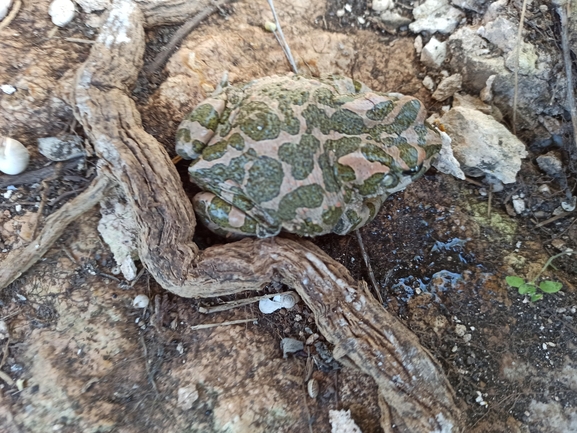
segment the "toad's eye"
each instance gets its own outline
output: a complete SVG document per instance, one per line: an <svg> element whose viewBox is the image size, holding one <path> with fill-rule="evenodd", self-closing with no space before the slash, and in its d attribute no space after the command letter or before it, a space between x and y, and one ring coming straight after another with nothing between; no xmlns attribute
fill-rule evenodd
<svg viewBox="0 0 577 433"><path fill-rule="evenodd" d="M390 173L385 175L381 182L383 186L388 187L393 187L397 185L398 183L398 179L396 175Z"/></svg>
<svg viewBox="0 0 577 433"><path fill-rule="evenodd" d="M403 176L409 176L414 177L415 175L419 175L419 176L425 172L421 173L421 171L424 169L423 164L420 164L415 167L411 168L408 170L403 171Z"/></svg>

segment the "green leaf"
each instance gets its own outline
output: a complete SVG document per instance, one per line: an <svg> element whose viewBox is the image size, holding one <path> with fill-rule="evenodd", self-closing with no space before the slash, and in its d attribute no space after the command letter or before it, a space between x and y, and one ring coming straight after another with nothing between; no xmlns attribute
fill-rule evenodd
<svg viewBox="0 0 577 433"><path fill-rule="evenodd" d="M528 294L533 295L535 294L537 290L536 286L530 283L523 283L518 289L519 294L523 294L521 295Z"/></svg>
<svg viewBox="0 0 577 433"><path fill-rule="evenodd" d="M554 281L547 280L540 283L539 287L543 292L548 293L555 293L562 289L562 283Z"/></svg>
<svg viewBox="0 0 577 433"><path fill-rule="evenodd" d="M525 282L524 279L521 278L517 276L507 276L506 279L506 281L509 286L518 288L522 286Z"/></svg>
<svg viewBox="0 0 577 433"><path fill-rule="evenodd" d="M542 299L543 298L543 294L539 293L540 294L533 294L531 297L531 302L535 302Z"/></svg>

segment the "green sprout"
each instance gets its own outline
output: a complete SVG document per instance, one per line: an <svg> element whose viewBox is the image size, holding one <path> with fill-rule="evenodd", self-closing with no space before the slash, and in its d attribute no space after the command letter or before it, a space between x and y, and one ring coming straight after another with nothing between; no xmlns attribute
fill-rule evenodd
<svg viewBox="0 0 577 433"><path fill-rule="evenodd" d="M566 251L550 257L536 277L530 281L526 281L522 278L518 276L507 276L506 281L509 286L517 288L520 295L529 295L532 303L542 299L545 292L551 294L560 291L563 285L559 281L545 280L540 282L538 286L536 282L542 274L549 266L553 266L552 262L556 259L564 255L569 255L573 253L573 249L567 249ZM543 293L536 293L539 288Z"/></svg>

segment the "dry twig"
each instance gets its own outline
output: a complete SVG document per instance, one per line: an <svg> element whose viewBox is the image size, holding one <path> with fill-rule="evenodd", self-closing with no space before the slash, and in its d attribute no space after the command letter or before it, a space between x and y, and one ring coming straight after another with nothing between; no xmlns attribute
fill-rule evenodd
<svg viewBox="0 0 577 433"><path fill-rule="evenodd" d="M227 311L236 308L254 303L259 301L262 299L269 299L275 296L280 295L284 295L294 293L293 291L286 291L288 292L277 293L243 299L226 302L222 304L214 306L199 306L199 312L205 314L209 314L217 312Z"/></svg>
<svg viewBox="0 0 577 433"><path fill-rule="evenodd" d="M16 0L10 12L0 24L0 31L9 26L18 13L22 4L22 0Z"/></svg>
<svg viewBox="0 0 577 433"><path fill-rule="evenodd" d="M190 327L189 329L194 330L206 329L221 326L227 326L245 323L257 321L257 318L251 318L247 319L237 320L232 321L228 321L219 323L215 323L196 325Z"/></svg>

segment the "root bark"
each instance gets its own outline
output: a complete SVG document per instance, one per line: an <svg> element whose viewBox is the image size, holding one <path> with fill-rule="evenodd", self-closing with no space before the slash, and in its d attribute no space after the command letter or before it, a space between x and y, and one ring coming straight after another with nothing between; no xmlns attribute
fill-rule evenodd
<svg viewBox="0 0 577 433"><path fill-rule="evenodd" d="M383 429L387 432L454 432L460 430L460 413L455 403L452 389L434 359L420 344L414 335L370 296L365 285L354 281L347 270L311 243L279 238L261 240L249 239L200 251L192 240L195 228L195 216L175 168L162 146L142 128L140 115L128 94L142 66L144 47L144 26L183 18L182 9L195 2L184 1L116 0L89 57L77 73L74 96L75 115L84 128L101 162L99 178L92 191L101 191L111 185L117 185L132 208L139 231L138 247L141 261L163 288L183 297L213 297L248 290L257 290L270 281L280 281L295 289L314 313L318 327L328 341L335 345L335 356L344 363L371 375L379 386Z"/></svg>

